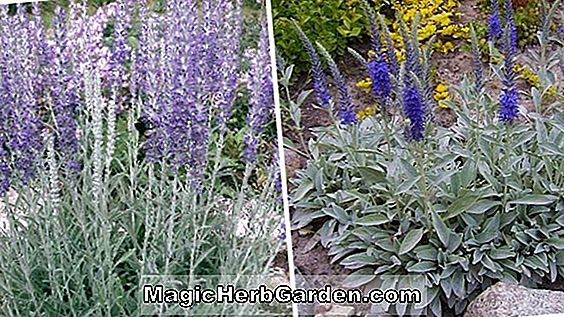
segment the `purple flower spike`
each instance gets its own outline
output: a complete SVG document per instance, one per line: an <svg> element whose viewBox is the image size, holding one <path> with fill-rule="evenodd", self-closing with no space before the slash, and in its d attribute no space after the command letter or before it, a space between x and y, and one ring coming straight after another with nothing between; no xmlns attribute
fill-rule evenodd
<svg viewBox="0 0 564 317"><path fill-rule="evenodd" d="M517 118L519 114L518 105L519 101L519 97L515 87L511 87L509 88L504 88L502 93L499 99L500 104L499 115L500 120L506 123L512 122Z"/></svg>
<svg viewBox="0 0 564 317"><path fill-rule="evenodd" d="M501 38L503 34L500 16L500 12L498 0L491 0L491 12L488 16L488 34L490 41L494 41Z"/></svg>
<svg viewBox="0 0 564 317"><path fill-rule="evenodd" d="M413 141L419 141L423 140L424 136L425 122L425 114L423 102L422 97L418 89L414 86L405 86L403 93L403 100L404 112L407 117L410 121L410 126L408 130L408 137Z"/></svg>
<svg viewBox="0 0 564 317"><path fill-rule="evenodd" d="M502 122L507 123L513 122L519 116L519 97L515 85L515 74L513 70L515 55L517 51L516 41L516 28L512 16L511 0L506 0L506 21L503 50L504 48L504 67L502 75L502 82L504 86L502 93L499 98L500 107L499 112L499 117Z"/></svg>
<svg viewBox="0 0 564 317"><path fill-rule="evenodd" d="M372 84L372 90L374 95L378 98L384 103L390 97L392 90L392 86L390 73L388 65L382 58L378 58L371 61L368 66L369 74Z"/></svg>
<svg viewBox="0 0 564 317"><path fill-rule="evenodd" d="M517 54L517 42L518 44L517 28L513 16L512 0L505 0L505 28L508 29L508 34L505 36L509 36L509 40L503 49L505 50L504 54Z"/></svg>
<svg viewBox="0 0 564 317"><path fill-rule="evenodd" d="M345 79L338 69L334 61L331 61L330 64L332 75L336 83L339 93L338 107L338 111L337 115L339 118L341 124L346 125L358 122L352 101L352 99L348 91L347 85Z"/></svg>
<svg viewBox="0 0 564 317"><path fill-rule="evenodd" d="M314 48L312 43L298 25L294 23L297 31L310 58L312 66L313 78L313 86L317 96L319 102L322 107L327 107L331 104L332 98L328 87L327 80L322 68L321 63L319 56Z"/></svg>
<svg viewBox="0 0 564 317"><path fill-rule="evenodd" d="M337 116L340 120L340 123L344 125L351 124L358 122L352 100L348 90L347 83L344 77L340 71L336 63L327 51L321 44L317 43L318 46L321 52L328 62L330 71L337 88L339 96L337 104L336 111Z"/></svg>

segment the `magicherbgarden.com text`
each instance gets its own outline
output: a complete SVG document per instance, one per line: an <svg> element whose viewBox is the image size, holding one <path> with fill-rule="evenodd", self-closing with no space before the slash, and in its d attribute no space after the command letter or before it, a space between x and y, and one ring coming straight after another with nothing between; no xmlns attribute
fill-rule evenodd
<svg viewBox="0 0 564 317"><path fill-rule="evenodd" d="M392 304L414 304L421 303L423 299L422 290L408 288L402 289L374 289L364 292L358 289L344 289L334 288L328 285L318 289L293 289L287 285L281 285L272 290L264 285L251 289L245 289L237 288L233 285L219 285L215 288L205 288L198 286L183 289L167 288L163 285L143 285L143 305L158 304L169 304L178 305L183 308L188 308L198 304L230 303L235 304L265 304L278 303L283 304L326 303L341 304L345 303L358 304L366 303L375 304L386 302Z"/></svg>

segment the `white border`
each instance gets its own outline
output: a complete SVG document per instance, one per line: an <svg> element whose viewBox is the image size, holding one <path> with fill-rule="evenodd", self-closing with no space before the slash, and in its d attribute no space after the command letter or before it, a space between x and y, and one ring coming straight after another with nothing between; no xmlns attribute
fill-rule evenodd
<svg viewBox="0 0 564 317"><path fill-rule="evenodd" d="M49 0L0 0L0 5L5 5L9 4L22 3L41 2L47 1Z"/></svg>
<svg viewBox="0 0 564 317"><path fill-rule="evenodd" d="M281 174L283 205L285 219L288 265L290 280L290 284L292 288L296 289L294 260L292 244L292 237L289 206L286 169L283 142L283 135L278 81L275 44L273 26L272 9L271 0L266 0L266 5L268 28L272 70L272 79L274 95L275 109L279 155L279 166ZM293 317L298 317L298 307L296 303L292 303Z"/></svg>

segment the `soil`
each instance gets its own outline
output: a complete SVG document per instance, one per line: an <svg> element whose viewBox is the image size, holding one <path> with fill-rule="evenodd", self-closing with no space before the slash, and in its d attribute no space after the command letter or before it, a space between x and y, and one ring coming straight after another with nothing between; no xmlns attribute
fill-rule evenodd
<svg viewBox="0 0 564 317"><path fill-rule="evenodd" d="M294 262L297 269L301 275L347 275L351 273L351 271L337 264L332 264L325 248L318 242L312 249L311 247L312 239L315 237L310 234L308 235L301 235L295 230L292 234L292 241L294 253Z"/></svg>

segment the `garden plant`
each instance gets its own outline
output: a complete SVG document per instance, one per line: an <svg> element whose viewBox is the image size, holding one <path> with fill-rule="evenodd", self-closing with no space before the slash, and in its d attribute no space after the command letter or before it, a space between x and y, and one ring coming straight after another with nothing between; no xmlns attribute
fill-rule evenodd
<svg viewBox="0 0 564 317"><path fill-rule="evenodd" d="M143 1L122 0L93 9L76 1L67 6L51 5L52 11L43 13L39 3L0 8L0 316L140 316L140 281L143 276L189 276L184 284L231 282L245 288L252 275L268 278L275 257L283 248L282 212L279 200L280 185L276 141L264 134L265 125L273 119L273 90L265 13L262 5L250 11L241 1L190 1L170 0L158 10ZM251 315L265 312L287 315L286 307L218 304L192 307L190 314L207 316L236 314ZM243 26L250 12L259 26L255 44L248 41ZM243 131L233 131L232 113L245 104L247 122L237 122ZM227 149L227 139L236 134L242 137L235 149Z"/></svg>
<svg viewBox="0 0 564 317"><path fill-rule="evenodd" d="M538 82L528 91L519 91L515 82L521 77L514 72L518 51L517 30L511 1L493 2L490 7L488 43L482 46L474 24L468 26L475 68L465 75L462 81L451 86L449 99L442 102L456 113L457 121L449 128L435 122L436 92L431 80L435 34L425 38L421 44L420 14L416 12L408 24L398 15L395 29L401 37L401 54L384 18L364 3L370 36L370 54L366 57L354 50L348 49L370 79L368 87L377 103L375 112L358 114L347 80L323 45L312 43L296 23L294 28L311 60L313 89L292 95L287 88L291 85L292 66L282 73L281 86L286 88L286 102L294 125L303 130L301 109L312 92L316 95L316 107L326 110L332 120L328 126L312 128L313 138L299 142L306 146L298 151L308 158L307 164L292 181L291 202L293 209L292 230L312 226L332 261L352 270L347 281L354 286L369 284L378 275L415 275L425 277L428 296L422 306L433 316L462 315L469 303L484 289L498 281L507 281L533 286L546 286L564 277L564 91L562 84L564 57L562 23L559 1L543 4L546 13L539 26L528 67L538 76ZM405 306L389 308L399 315L409 314ZM521 101L526 98L532 99L532 107L525 107ZM491 62L483 65L483 55L488 55ZM331 77L327 77L323 66L326 62Z"/></svg>

